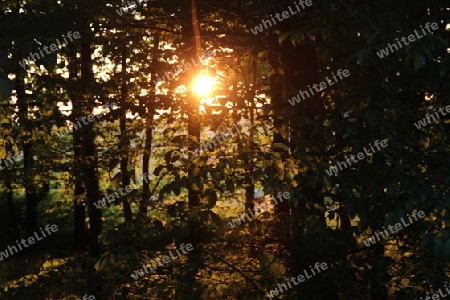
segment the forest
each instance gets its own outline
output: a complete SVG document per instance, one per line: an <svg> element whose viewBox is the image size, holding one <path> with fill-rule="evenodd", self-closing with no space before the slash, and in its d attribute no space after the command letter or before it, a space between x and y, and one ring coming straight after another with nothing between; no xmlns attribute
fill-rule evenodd
<svg viewBox="0 0 450 300"><path fill-rule="evenodd" d="M225 300L300 299L327 300L450 299L450 3L446 0L350 0L344 1L322 0L3 0L0 4L0 292L0 299L67 300L120 300L124 299Z"/></svg>

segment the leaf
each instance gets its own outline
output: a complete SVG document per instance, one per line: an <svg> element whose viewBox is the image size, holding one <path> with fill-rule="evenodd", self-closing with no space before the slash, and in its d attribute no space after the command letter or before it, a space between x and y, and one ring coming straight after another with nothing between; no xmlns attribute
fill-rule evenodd
<svg viewBox="0 0 450 300"><path fill-rule="evenodd" d="M386 227L388 227L388 225L393 225L398 222L399 218L398 215L398 211L394 211L392 212L387 214L385 218L384 225Z"/></svg>
<svg viewBox="0 0 450 300"><path fill-rule="evenodd" d="M365 113L364 117L368 122L370 124L373 126L377 126L378 124L378 118L377 114L375 110L367 110Z"/></svg>
<svg viewBox="0 0 450 300"><path fill-rule="evenodd" d="M52 53L44 55L42 58L37 61L36 60L36 65L42 65L50 72L52 72L54 69L56 65L57 61L57 56L55 52L52 52Z"/></svg>
<svg viewBox="0 0 450 300"><path fill-rule="evenodd" d="M121 181L121 176L122 176L121 172L119 172L112 178L111 183L112 189L116 190L119 186Z"/></svg>
<svg viewBox="0 0 450 300"><path fill-rule="evenodd" d="M414 69L415 70L417 70L425 66L426 62L426 61L425 57L418 53L416 53L415 52L413 61Z"/></svg>
<svg viewBox="0 0 450 300"><path fill-rule="evenodd" d="M8 80L6 80L2 78L0 78L0 95L1 95L5 98L9 98L11 95L13 87L12 83Z"/></svg>
<svg viewBox="0 0 450 300"><path fill-rule="evenodd" d="M208 194L208 201L207 206L210 210L211 209L216 205L217 199L217 195L215 191L214 190L210 190Z"/></svg>
<svg viewBox="0 0 450 300"><path fill-rule="evenodd" d="M220 217L212 211L209 211L209 213L214 224L215 223L217 226L222 227L223 227L223 223Z"/></svg>
<svg viewBox="0 0 450 300"><path fill-rule="evenodd" d="M176 196L179 196L181 192L181 183L179 180L177 181L172 182L171 187L172 185L172 190Z"/></svg>
<svg viewBox="0 0 450 300"><path fill-rule="evenodd" d="M195 183L194 182L191 186L191 189L195 192L200 192L201 190L199 186Z"/></svg>
<svg viewBox="0 0 450 300"><path fill-rule="evenodd" d="M291 32L290 31L283 33L279 38L279 44L282 45L283 41L287 39L291 34Z"/></svg>
<svg viewBox="0 0 450 300"><path fill-rule="evenodd" d="M331 185L330 181L328 180L327 176L323 176L323 179L324 185L327 191L330 191L332 186Z"/></svg>
<svg viewBox="0 0 450 300"><path fill-rule="evenodd" d="M428 236L423 237L421 241L421 246L422 250L429 250L429 249L432 244L432 239L434 238L430 235L426 235Z"/></svg>
<svg viewBox="0 0 450 300"><path fill-rule="evenodd" d="M226 182L225 183L226 185L228 190L232 193L234 192L234 184L233 180L229 179L228 179L224 181Z"/></svg>
<svg viewBox="0 0 450 300"><path fill-rule="evenodd" d="M444 243L444 239L441 237L435 236L433 239L434 245L433 249L436 256L443 256L445 253L444 245L446 245L446 243Z"/></svg>
<svg viewBox="0 0 450 300"><path fill-rule="evenodd" d="M445 256L447 260L450 260L450 239L446 241L444 249L445 253Z"/></svg>

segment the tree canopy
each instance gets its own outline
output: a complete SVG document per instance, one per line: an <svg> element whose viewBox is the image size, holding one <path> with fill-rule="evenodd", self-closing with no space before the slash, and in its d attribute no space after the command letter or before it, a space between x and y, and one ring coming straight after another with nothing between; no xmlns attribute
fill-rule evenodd
<svg viewBox="0 0 450 300"><path fill-rule="evenodd" d="M450 100L450 7L446 1L355 1L301 0L297 2L260 0L242 1L161 0L103 1L5 0L0 5L0 225L0 299L246 299L435 299L449 295L450 223Z"/></svg>

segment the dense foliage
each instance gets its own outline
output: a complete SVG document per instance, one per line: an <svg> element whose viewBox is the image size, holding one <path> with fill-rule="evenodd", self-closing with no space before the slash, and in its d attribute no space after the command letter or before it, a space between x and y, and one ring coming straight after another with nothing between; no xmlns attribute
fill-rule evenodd
<svg viewBox="0 0 450 300"><path fill-rule="evenodd" d="M418 299L435 293L450 281L447 268L450 257L449 211L450 175L450 117L442 112L450 112L450 83L449 29L450 9L445 1L317 1L175 1L169 0L103 1L6 0L0 4L0 134L0 237L0 299L82 299L92 294L97 299L265 299ZM410 224L367 247L367 239L422 210L426 216ZM48 224L57 224L58 231L14 253L8 248L40 232ZM327 264L327 269L280 292L280 284L311 270L317 262ZM195 93L195 79L199 74L214 79L213 89L206 97ZM352 164L346 159L374 146L376 141L386 141L387 146ZM161 261L151 272L137 276L141 267ZM439 26L431 34L418 35L427 23ZM347 166L331 174L332 167L346 161ZM414 42L402 44L401 39L415 34ZM182 252L180 246L192 244L194 250ZM338 77L344 69L350 75Z"/></svg>

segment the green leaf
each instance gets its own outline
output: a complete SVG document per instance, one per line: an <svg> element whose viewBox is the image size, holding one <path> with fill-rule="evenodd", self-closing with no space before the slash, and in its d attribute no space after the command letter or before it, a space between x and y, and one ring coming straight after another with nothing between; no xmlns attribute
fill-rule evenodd
<svg viewBox="0 0 450 300"><path fill-rule="evenodd" d="M222 227L223 227L223 223L220 217L212 211L209 211L209 215L211 216L213 223L215 223L217 226Z"/></svg>
<svg viewBox="0 0 450 300"><path fill-rule="evenodd" d="M6 80L2 78L0 78L0 95L1 95L5 98L9 98L11 95L13 87L12 83L8 80Z"/></svg>
<svg viewBox="0 0 450 300"><path fill-rule="evenodd" d="M393 225L398 222L399 218L398 213L398 211L394 211L392 212L387 214L385 218L384 225L386 227L390 226L388 225Z"/></svg>
<svg viewBox="0 0 450 300"><path fill-rule="evenodd" d="M53 71L56 65L57 61L57 56L55 52L52 52L52 53L44 55L42 58L37 61L36 60L36 65L43 65L49 72Z"/></svg>
<svg viewBox="0 0 450 300"><path fill-rule="evenodd" d="M446 241L444 249L445 249L445 258L448 260L450 260L450 239Z"/></svg>
<svg viewBox="0 0 450 300"><path fill-rule="evenodd" d="M228 179L224 181L226 182L225 183L226 185L228 190L233 193L234 191L234 184L233 180L229 179Z"/></svg>
<svg viewBox="0 0 450 300"><path fill-rule="evenodd" d="M425 66L426 62L426 61L425 57L418 53L415 53L414 56L413 64L414 66L414 70L417 70Z"/></svg>
<svg viewBox="0 0 450 300"><path fill-rule="evenodd" d="M216 204L217 200L217 195L215 191L214 190L210 190L208 193L208 201L207 205L208 209L212 209Z"/></svg>

